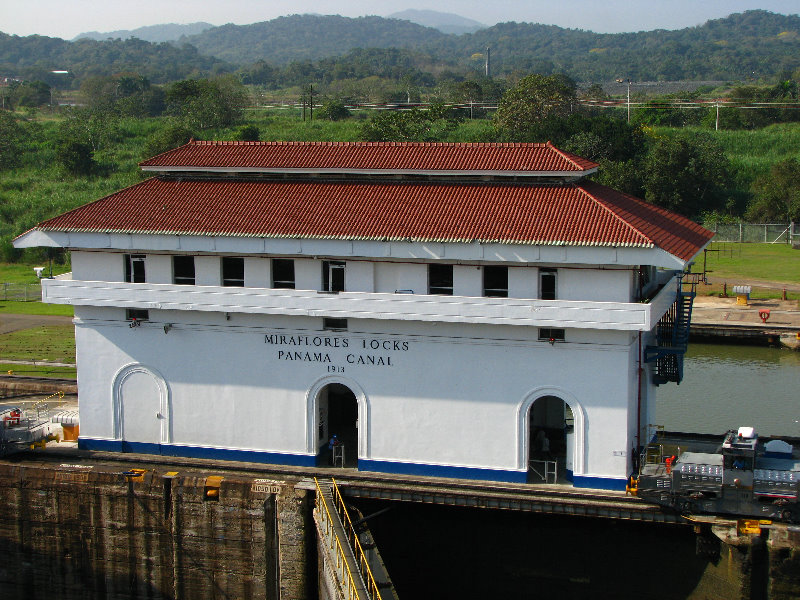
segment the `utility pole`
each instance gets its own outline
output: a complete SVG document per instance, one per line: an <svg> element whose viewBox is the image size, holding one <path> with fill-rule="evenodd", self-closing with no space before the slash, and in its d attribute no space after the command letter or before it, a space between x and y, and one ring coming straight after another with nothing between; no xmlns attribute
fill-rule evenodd
<svg viewBox="0 0 800 600"><path fill-rule="evenodd" d="M313 85L310 83L307 93L304 89L301 95L302 111L302 120L305 121L306 119L306 108L308 105L309 111L309 120L313 120Z"/></svg>
<svg viewBox="0 0 800 600"><path fill-rule="evenodd" d="M488 45L486 49L485 66L485 75L486 79L491 78L491 58L490 53L491 51Z"/></svg>
<svg viewBox="0 0 800 600"><path fill-rule="evenodd" d="M631 107L630 100L630 92L631 80L629 77L627 80L627 121L629 125L630 123L630 111Z"/></svg>
<svg viewBox="0 0 800 600"><path fill-rule="evenodd" d="M630 110L631 106L630 99L630 95L631 79L627 77L627 122L630 123ZM619 78L615 80L618 83L625 83L626 79Z"/></svg>

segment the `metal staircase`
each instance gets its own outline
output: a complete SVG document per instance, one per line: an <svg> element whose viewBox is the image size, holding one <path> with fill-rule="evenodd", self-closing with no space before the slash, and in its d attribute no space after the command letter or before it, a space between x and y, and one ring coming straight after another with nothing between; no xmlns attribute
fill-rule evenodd
<svg viewBox="0 0 800 600"><path fill-rule="evenodd" d="M655 363L655 370L653 382L658 385L670 382L680 383L683 378L683 359L688 347L693 303L696 293L696 286L699 281L699 274L685 273L678 278L677 283L678 288L675 302L660 320L657 326L657 345L645 347L645 363Z"/></svg>

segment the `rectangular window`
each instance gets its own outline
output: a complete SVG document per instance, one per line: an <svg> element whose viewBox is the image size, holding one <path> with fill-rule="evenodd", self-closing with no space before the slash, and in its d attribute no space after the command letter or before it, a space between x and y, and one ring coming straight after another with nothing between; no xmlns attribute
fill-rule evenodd
<svg viewBox="0 0 800 600"><path fill-rule="evenodd" d="M323 318L323 329L328 330L338 330L336 331L347 330L348 325L347 319L343 318Z"/></svg>
<svg viewBox="0 0 800 600"><path fill-rule="evenodd" d="M539 298L543 300L555 300L557 296L557 269L547 269L543 268L539 270Z"/></svg>
<svg viewBox="0 0 800 600"><path fill-rule="evenodd" d="M508 297L508 268L504 266L485 266L483 269L483 295L487 297Z"/></svg>
<svg viewBox="0 0 800 600"><path fill-rule="evenodd" d="M335 261L323 261L322 265L323 271L323 291L335 293L340 292L345 290L345 262Z"/></svg>
<svg viewBox="0 0 800 600"><path fill-rule="evenodd" d="M132 283L145 283L145 254L124 254L125 270L125 282Z"/></svg>
<svg viewBox="0 0 800 600"><path fill-rule="evenodd" d="M428 284L429 294L453 295L453 265L449 264L428 264Z"/></svg>
<svg viewBox="0 0 800 600"><path fill-rule="evenodd" d="M538 336L539 341L551 341L553 342L558 341L565 341L565 330L560 328L540 328Z"/></svg>
<svg viewBox="0 0 800 600"><path fill-rule="evenodd" d="M145 309L126 309L126 320L131 321L145 321L149 320L149 311Z"/></svg>
<svg viewBox="0 0 800 600"><path fill-rule="evenodd" d="M235 286L244 287L244 258L238 257L222 257L222 282L223 286Z"/></svg>
<svg viewBox="0 0 800 600"><path fill-rule="evenodd" d="M195 285L195 265L194 256L189 256L181 255L179 256L173 256L173 283L181 285Z"/></svg>
<svg viewBox="0 0 800 600"><path fill-rule="evenodd" d="M293 259L277 259L272 259L272 287L282 289L295 289L295 271Z"/></svg>

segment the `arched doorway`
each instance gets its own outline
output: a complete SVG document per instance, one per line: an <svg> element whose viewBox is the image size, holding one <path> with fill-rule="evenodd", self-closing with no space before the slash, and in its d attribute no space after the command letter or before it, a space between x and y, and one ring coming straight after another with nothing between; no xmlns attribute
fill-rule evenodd
<svg viewBox="0 0 800 600"><path fill-rule="evenodd" d="M538 483L564 483L572 481L572 475L575 469L575 419L571 406L558 396L547 395L538 398L529 405L527 419L527 437L528 481Z"/></svg>
<svg viewBox="0 0 800 600"><path fill-rule="evenodd" d="M171 434L170 405L168 387L162 376L153 369L139 364L125 366L115 377L113 391L114 436L123 442L123 451L160 452L160 444L170 442Z"/></svg>
<svg viewBox="0 0 800 600"><path fill-rule="evenodd" d="M318 458L321 465L332 465L333 457L327 442L335 435L339 446L343 453L345 467L357 468L358 464L359 442L359 418L358 401L353 391L345 385L340 383L329 383L319 390L316 400L318 420L317 424L318 432L318 438L326 441Z"/></svg>

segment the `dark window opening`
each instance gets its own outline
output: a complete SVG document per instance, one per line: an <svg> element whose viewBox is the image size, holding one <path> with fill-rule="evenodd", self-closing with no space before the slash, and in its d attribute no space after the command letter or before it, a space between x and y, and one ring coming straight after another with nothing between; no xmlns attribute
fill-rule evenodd
<svg viewBox="0 0 800 600"><path fill-rule="evenodd" d="M565 341L565 330L560 328L540 328L539 330L538 339L541 341Z"/></svg>
<svg viewBox="0 0 800 600"><path fill-rule="evenodd" d="M145 283L145 255L141 254L124 255L125 269L125 281L129 283Z"/></svg>
<svg viewBox="0 0 800 600"><path fill-rule="evenodd" d="M323 261L323 291L335 293L340 292L345 290L345 267L346 263L338 261Z"/></svg>
<svg viewBox="0 0 800 600"><path fill-rule="evenodd" d="M543 300L555 300L557 292L557 269L539 269L539 281L540 285L539 294L539 298Z"/></svg>
<svg viewBox="0 0 800 600"><path fill-rule="evenodd" d="M453 295L453 265L449 264L428 264L429 294Z"/></svg>
<svg viewBox="0 0 800 600"><path fill-rule="evenodd" d="M483 268L483 288L484 296L491 297L508 297L508 268L504 266L487 266Z"/></svg>
<svg viewBox="0 0 800 600"><path fill-rule="evenodd" d="M293 259L272 259L272 287L283 289L295 289L295 271Z"/></svg>
<svg viewBox="0 0 800 600"><path fill-rule="evenodd" d="M173 283L181 285L195 285L195 265L194 256L182 256L173 256Z"/></svg>
<svg viewBox="0 0 800 600"><path fill-rule="evenodd" d="M328 330L347 330L348 326L348 321L344 318L323 318L323 329Z"/></svg>
<svg viewBox="0 0 800 600"><path fill-rule="evenodd" d="M244 258L238 257L222 257L222 280L223 286L235 286L244 287Z"/></svg>
<svg viewBox="0 0 800 600"><path fill-rule="evenodd" d="M145 321L149 320L149 311L145 309L126 309L126 320L131 321L135 320L138 321Z"/></svg>

